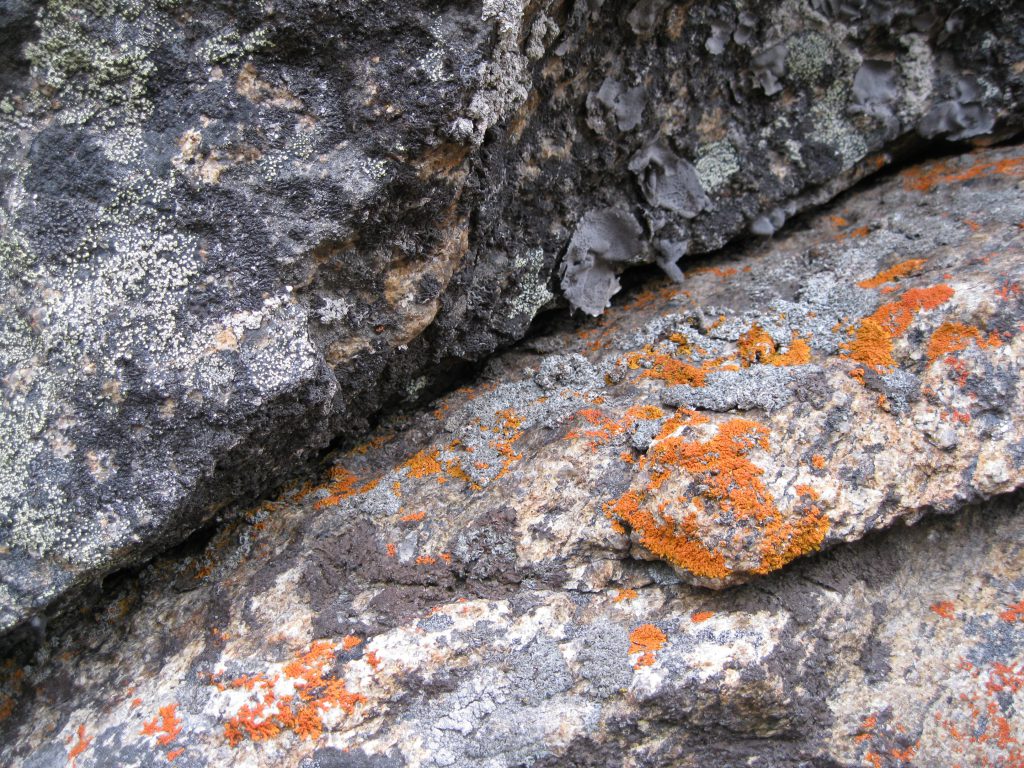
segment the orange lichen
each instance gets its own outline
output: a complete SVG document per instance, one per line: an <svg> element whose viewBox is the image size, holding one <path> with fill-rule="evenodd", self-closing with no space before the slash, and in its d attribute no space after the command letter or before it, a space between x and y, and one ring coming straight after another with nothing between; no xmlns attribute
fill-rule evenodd
<svg viewBox="0 0 1024 768"><path fill-rule="evenodd" d="M185 747L180 747L175 749L168 752L166 756L169 762L173 762L179 757L183 755L185 751Z"/></svg>
<svg viewBox="0 0 1024 768"><path fill-rule="evenodd" d="M637 466L649 474L646 486L631 489L604 507L610 520L628 525L636 534L640 544L657 556L700 577L723 580L730 572L722 552L708 547L699 536L698 514L724 514L737 524L755 528L761 533L760 565L753 570L762 573L780 568L796 557L819 548L829 528L828 518L815 507L803 510L795 521L785 519L761 478L763 472L747 455L755 449L769 450L769 432L765 426L745 419L735 418L719 425L713 437L704 441L687 439L676 432L681 426L707 424L708 418L692 411L682 410L670 419ZM687 473L701 490L697 497L657 500L657 492L672 475L680 471Z"/></svg>
<svg viewBox="0 0 1024 768"><path fill-rule="evenodd" d="M955 604L951 601L945 600L934 603L930 606L930 610L939 616L946 619L955 619Z"/></svg>
<svg viewBox="0 0 1024 768"><path fill-rule="evenodd" d="M346 468L336 466L329 469L329 476L331 480L327 487L328 495L313 504L314 509L321 509L338 504L342 500L358 494L367 492L376 486L378 479L373 479L359 486L359 477Z"/></svg>
<svg viewBox="0 0 1024 768"><path fill-rule="evenodd" d="M372 669L376 670L381 666L381 661L379 657L375 651L370 651L365 657L366 662Z"/></svg>
<svg viewBox="0 0 1024 768"><path fill-rule="evenodd" d="M667 640L665 633L653 624L643 624L632 631L629 637L630 641L629 654L640 653L642 654L635 664L635 668L654 665L655 659L655 652L661 649Z"/></svg>
<svg viewBox="0 0 1024 768"><path fill-rule="evenodd" d="M404 463L401 468L409 468L409 477L420 479L430 476L440 474L443 468L438 459L441 450L437 449L429 453L425 449L418 452Z"/></svg>
<svg viewBox="0 0 1024 768"><path fill-rule="evenodd" d="M857 283L858 286L866 289L877 288L888 282L894 282L902 278L917 272L927 261L927 259L911 259L899 263L878 273L872 278L866 279Z"/></svg>
<svg viewBox="0 0 1024 768"><path fill-rule="evenodd" d="M399 518L399 522L416 522L421 521L425 519L426 515L425 511L417 511L419 512L410 513L403 516Z"/></svg>
<svg viewBox="0 0 1024 768"><path fill-rule="evenodd" d="M778 352L776 343L770 334L755 323L750 329L741 335L738 341L738 348L740 360L744 368L756 363L770 364L777 366L785 366L804 365L810 362L811 354L810 346L805 339L794 337L791 341L788 350L784 353Z"/></svg>
<svg viewBox="0 0 1024 768"><path fill-rule="evenodd" d="M78 728L77 733L77 742L71 748L68 753L69 765L74 766L77 757L81 755L89 747L92 742L93 738L87 735L85 725L81 724Z"/></svg>
<svg viewBox="0 0 1024 768"><path fill-rule="evenodd" d="M820 494L812 487L805 484L799 484L795 486L796 493L800 496L805 496L813 500L819 500Z"/></svg>
<svg viewBox="0 0 1024 768"><path fill-rule="evenodd" d="M790 366L805 365L809 363L811 358L811 350L809 344L805 339L794 337L790 343L788 350L784 353L776 353L768 362L773 365L778 366Z"/></svg>
<svg viewBox="0 0 1024 768"><path fill-rule="evenodd" d="M396 546L394 542L388 542L386 546L387 557L395 557L397 552Z"/></svg>
<svg viewBox="0 0 1024 768"><path fill-rule="evenodd" d="M432 565L436 563L436 558L429 555L420 555L415 560L416 564L421 565Z"/></svg>
<svg viewBox="0 0 1024 768"><path fill-rule="evenodd" d="M149 721L145 722L141 731L142 735L155 736L157 741L160 745L167 746L175 739L182 729L181 721L176 715L177 703L171 703L159 709L158 716Z"/></svg>
<svg viewBox="0 0 1024 768"><path fill-rule="evenodd" d="M965 350L973 340L980 348L1001 346L1002 342L998 335L993 332L987 338L980 329L958 322L945 322L934 331L930 338L927 349L928 359L933 362L943 356Z"/></svg>
<svg viewBox="0 0 1024 768"><path fill-rule="evenodd" d="M824 469L826 465L826 461L825 457L819 454L814 454L811 458L811 463L814 468L818 470Z"/></svg>
<svg viewBox="0 0 1024 768"><path fill-rule="evenodd" d="M797 558L819 550L830 528L830 522L827 516L813 505L800 518L792 522L778 519L770 521L764 528L761 550L761 563L757 568L753 569L755 573L764 574L780 569Z"/></svg>
<svg viewBox="0 0 1024 768"><path fill-rule="evenodd" d="M748 366L758 362L764 362L776 352L776 346L774 340L767 332L755 323L750 329L741 335L738 341L739 356L744 366Z"/></svg>
<svg viewBox="0 0 1024 768"><path fill-rule="evenodd" d="M362 638L355 635L348 635L343 638L342 645L343 650L350 650L358 646L363 642Z"/></svg>
<svg viewBox="0 0 1024 768"><path fill-rule="evenodd" d="M637 592L633 589L619 589L613 600L614 603L618 603L623 601L635 599L637 596Z"/></svg>
<svg viewBox="0 0 1024 768"><path fill-rule="evenodd" d="M992 175L1004 175L1017 178L1024 178L1024 157L1012 157L997 161L977 163L964 170L957 170L948 162L933 162L904 172L904 184L907 189L923 192L929 192L939 185L964 182Z"/></svg>
<svg viewBox="0 0 1024 768"><path fill-rule="evenodd" d="M700 367L682 362L671 356L658 353L654 353L651 358L652 367L641 374L641 378L661 380L672 386L685 385L696 387L704 387L709 367L705 366Z"/></svg>
<svg viewBox="0 0 1024 768"><path fill-rule="evenodd" d="M696 611L692 613L690 618L693 623L702 623L713 617L715 613L709 610L703 611Z"/></svg>
<svg viewBox="0 0 1024 768"><path fill-rule="evenodd" d="M659 407L652 405L635 405L627 409L625 416L627 420L633 422L641 420L655 420L660 418L664 415L664 411Z"/></svg>
<svg viewBox="0 0 1024 768"><path fill-rule="evenodd" d="M948 301L954 295L954 290L944 283L927 288L910 288L897 300L883 305L859 324L851 341L846 344L846 351L851 358L877 371L894 367L896 363L893 354L893 340L907 331L917 311L934 309Z"/></svg>
<svg viewBox="0 0 1024 768"><path fill-rule="evenodd" d="M271 739L289 730L303 738L318 739L323 731L322 714L333 707L349 715L353 713L357 704L366 700L362 695L349 692L343 680L326 670L334 663L335 643L320 639L312 643L307 651L297 655L283 667L282 673L296 693L279 697L276 693L277 676L253 675L234 679L225 684L216 676L211 677L211 684L223 690L227 687L243 688L255 694L256 699L243 704L224 726L224 736L233 748L246 739L257 742Z"/></svg>
<svg viewBox="0 0 1024 768"><path fill-rule="evenodd" d="M1004 611L999 614L999 618L1008 623L1020 622L1024 622L1024 600L1021 601L1010 606Z"/></svg>

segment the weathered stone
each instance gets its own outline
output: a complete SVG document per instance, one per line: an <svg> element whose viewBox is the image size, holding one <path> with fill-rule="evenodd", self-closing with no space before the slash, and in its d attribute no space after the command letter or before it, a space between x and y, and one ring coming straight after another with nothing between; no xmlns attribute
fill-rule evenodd
<svg viewBox="0 0 1024 768"><path fill-rule="evenodd" d="M418 411L395 415L365 442L331 458L324 478L295 487L222 526L210 538L108 586L82 616L61 618L37 650L23 643L0 683L0 763L25 766L92 765L412 766L629 765L903 766L1014 765L1024 738L1024 529L1021 394L1024 246L1020 197L1024 155L1010 147L917 167L843 199L786 235L690 271L685 286L654 284L595 320L557 327L493 361L481 380ZM753 580L725 591L702 588Z"/></svg>
<svg viewBox="0 0 1024 768"><path fill-rule="evenodd" d="M187 535L231 500L256 494L286 478L338 434L356 434L383 405L429 393L499 346L523 336L538 311L553 305L561 258L590 211L618 210L644 226L634 253L592 259L595 272L564 270L569 299L598 312L618 286L615 272L631 261L657 261L674 274L681 256L712 251L740 233L774 233L786 219L879 168L913 135L992 138L1021 125L1024 10L1018 3L767 3L752 14L744 5L487 0L483 2L323 3L300 0L214 4L182 0L52 0L0 3L0 188L0 292L6 310L0 320L0 631L28 618L68 591ZM660 167L629 165L660 146Z"/></svg>

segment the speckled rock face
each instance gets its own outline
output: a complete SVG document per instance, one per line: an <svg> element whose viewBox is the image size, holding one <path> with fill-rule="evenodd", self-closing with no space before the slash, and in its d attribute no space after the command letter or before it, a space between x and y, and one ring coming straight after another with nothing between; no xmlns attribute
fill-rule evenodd
<svg viewBox="0 0 1024 768"><path fill-rule="evenodd" d="M280 483L338 434L355 434L382 405L430 392L464 365L523 335L539 310L568 302L590 314L602 313L628 264L656 262L676 276L680 259L717 248L739 233L771 234L792 214L887 164L913 137L992 138L1021 125L1024 11L1019 4L775 2L748 9L729 3L474 2L320 3L298 0L222 4L181 0L50 1L0 3L0 296L0 632L24 620L72 589L185 536L229 502Z"/></svg>
<svg viewBox="0 0 1024 768"><path fill-rule="evenodd" d="M918 166L841 199L785 234L689 270L684 285L654 282L633 290L600 319L562 323L495 359L478 381L421 409L394 415L365 441L329 458L323 472L114 584L31 643L19 644L0 673L0 763L21 766L397 766L885 766L1014 766L1024 742L1024 519L1021 399L1024 326L1024 149L1011 146Z"/></svg>

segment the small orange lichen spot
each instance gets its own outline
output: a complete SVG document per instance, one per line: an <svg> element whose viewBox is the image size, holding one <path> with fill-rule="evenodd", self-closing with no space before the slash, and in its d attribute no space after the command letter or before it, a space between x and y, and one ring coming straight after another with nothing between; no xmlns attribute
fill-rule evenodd
<svg viewBox="0 0 1024 768"><path fill-rule="evenodd" d="M425 511L420 511L418 512L410 513L403 516L399 518L400 522L415 522L422 521L426 516Z"/></svg>
<svg viewBox="0 0 1024 768"><path fill-rule="evenodd" d="M363 642L362 638L355 635L348 635L343 638L342 647L346 651L356 647Z"/></svg>
<svg viewBox="0 0 1024 768"><path fill-rule="evenodd" d="M948 600L936 602L930 606L930 610L939 616L946 619L955 619L955 604L951 601Z"/></svg>
<svg viewBox="0 0 1024 768"><path fill-rule="evenodd" d="M143 702L141 698L134 698L130 704L131 708L137 708L142 705Z"/></svg>
<svg viewBox="0 0 1024 768"><path fill-rule="evenodd" d="M713 617L715 613L709 610L703 611L696 611L692 613L690 618L693 623L702 623Z"/></svg>
<svg viewBox="0 0 1024 768"><path fill-rule="evenodd" d="M635 599L638 596L636 590L629 588L625 589L619 589L613 600L614 603L618 603L623 601Z"/></svg>
<svg viewBox="0 0 1024 768"><path fill-rule="evenodd" d="M664 415L664 411L660 407L652 405L636 405L630 407L626 412L625 416L627 420L633 421L646 420L655 420L660 418Z"/></svg>
<svg viewBox="0 0 1024 768"><path fill-rule="evenodd" d="M999 618L1008 623L1020 622L1024 622L1024 600L1010 606L1004 611L999 614Z"/></svg>
<svg viewBox="0 0 1024 768"><path fill-rule="evenodd" d="M141 733L147 736L155 736L158 743L164 746L168 745L175 739L182 729L181 721L176 714L177 703L171 703L159 709L158 716L144 723Z"/></svg>
<svg viewBox="0 0 1024 768"><path fill-rule="evenodd" d="M421 565L431 565L436 563L436 558L429 555L420 555L415 560L416 564Z"/></svg>
<svg viewBox="0 0 1024 768"><path fill-rule="evenodd" d="M912 259L901 262L878 273L874 277L858 282L858 286L866 289L877 288L888 282L893 282L919 271L922 266L926 263L927 259Z"/></svg>
<svg viewBox="0 0 1024 768"><path fill-rule="evenodd" d="M652 366L639 377L665 381L668 385L686 385L694 387L704 387L708 370L704 367L699 367L682 362L670 356L658 353L654 353L651 358Z"/></svg>
<svg viewBox="0 0 1024 768"><path fill-rule="evenodd" d="M169 762L173 762L179 757L183 755L185 751L185 747L180 747L175 749L168 752L166 756Z"/></svg>
<svg viewBox="0 0 1024 768"><path fill-rule="evenodd" d="M746 367L758 362L783 367L787 366L804 365L810 362L811 354L810 346L806 340L798 337L794 337L785 353L778 352L774 339L763 329L755 323L748 331L741 335L738 341L739 354L742 364Z"/></svg>
<svg viewBox="0 0 1024 768"><path fill-rule="evenodd" d="M71 748L68 753L71 765L75 765L75 759L83 753L90 745L93 739L87 735L85 725L81 724L77 731L77 742Z"/></svg>
<svg viewBox="0 0 1024 768"><path fill-rule="evenodd" d="M814 488L808 485L800 484L795 487L795 490L798 495L807 497L813 500L819 500L820 495Z"/></svg>
<svg viewBox="0 0 1024 768"><path fill-rule="evenodd" d="M776 352L776 346L774 340L765 330L755 323L751 328L740 336L738 342L739 355L744 366L748 366L758 362L765 362Z"/></svg>
<svg viewBox="0 0 1024 768"><path fill-rule="evenodd" d="M381 661L379 657L375 651L371 651L364 657L366 661L372 669L376 670L381 666Z"/></svg>
<svg viewBox="0 0 1024 768"><path fill-rule="evenodd" d="M397 550L396 546L394 542L388 542L386 546L387 556L390 557L395 557Z"/></svg>
<svg viewBox="0 0 1024 768"><path fill-rule="evenodd" d="M654 653L662 648L668 638L661 629L652 624L644 624L633 630L630 635L630 643L628 654L643 653L634 666L636 668L653 665L655 661Z"/></svg>
<svg viewBox="0 0 1024 768"><path fill-rule="evenodd" d="M832 224L837 227L845 227L849 225L849 223L847 219L841 216L833 215L829 217Z"/></svg>
<svg viewBox="0 0 1024 768"><path fill-rule="evenodd" d="M450 564L452 561L452 555L446 552L442 552L440 555L441 559L447 564Z"/></svg>
<svg viewBox="0 0 1024 768"><path fill-rule="evenodd" d="M819 470L823 469L826 465L826 461L825 457L820 454L814 454L811 458L811 463L814 468Z"/></svg>

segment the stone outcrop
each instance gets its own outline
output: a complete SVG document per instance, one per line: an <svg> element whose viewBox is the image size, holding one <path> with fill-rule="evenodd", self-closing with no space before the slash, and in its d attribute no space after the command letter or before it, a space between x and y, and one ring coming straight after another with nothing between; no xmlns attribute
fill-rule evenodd
<svg viewBox="0 0 1024 768"><path fill-rule="evenodd" d="M30 767L74 765L431 766L1013 766L1024 748L1024 530L1021 403L1024 313L1024 151L1012 146L919 165L838 200L785 233L688 270L684 284L648 281L597 320L558 322L492 361L477 381L421 409L395 413L364 441L330 457L321 477L301 482L134 575L124 574L79 616L60 619L36 649L23 643L0 677L0 763Z"/></svg>
<svg viewBox="0 0 1024 768"><path fill-rule="evenodd" d="M384 405L427 397L497 348L522 337L539 311L568 302L591 314L603 312L626 265L653 261L678 278L680 260L717 249L737 235L770 235L796 212L827 199L923 139L996 139L1021 126L1024 10L1019 3L832 2L706 3L493 0L437 3L193 2L188 0L6 1L0 11L0 323L0 632L20 623L93 580L185 537L234 500L259 494L295 472L334 438L363 431ZM897 410L908 395L886 394Z"/></svg>

